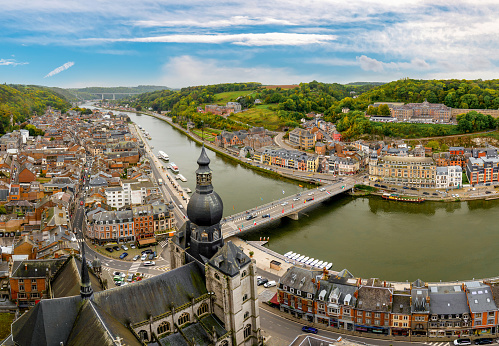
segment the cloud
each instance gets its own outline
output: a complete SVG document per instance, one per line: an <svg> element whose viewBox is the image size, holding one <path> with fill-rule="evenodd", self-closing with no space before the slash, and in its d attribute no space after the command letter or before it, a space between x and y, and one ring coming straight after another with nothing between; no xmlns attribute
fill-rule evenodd
<svg viewBox="0 0 499 346"><path fill-rule="evenodd" d="M47 74L44 78L51 77L55 75L68 69L74 65L74 62L68 62L53 70Z"/></svg>
<svg viewBox="0 0 499 346"><path fill-rule="evenodd" d="M393 69L398 70L403 69L414 70L414 69L418 70L429 69L430 65L424 60L419 58L415 58L411 60L411 62L392 62L386 63L366 56L366 55L362 55L359 57L355 57L362 70L366 71L381 72L385 71L385 69Z"/></svg>
<svg viewBox="0 0 499 346"><path fill-rule="evenodd" d="M18 62L14 59L0 59L0 66L11 66L24 65L29 63L27 62Z"/></svg>
<svg viewBox="0 0 499 346"><path fill-rule="evenodd" d="M276 32L272 33L258 33L236 34L215 34L193 35L172 35L156 36L137 38L120 38L118 39L104 38L84 39L83 41L105 42L139 42L148 43L152 42L159 43L194 43L217 44L229 43L244 46L265 46L274 45L299 46L313 44L323 44L336 39L335 35L304 34L292 33L285 33Z"/></svg>
<svg viewBox="0 0 499 346"><path fill-rule="evenodd" d="M161 82L170 87L181 87L222 83L245 82L260 82L263 84L295 84L301 81L310 81L321 77L317 75L300 75L293 72L287 68L275 68L263 66L242 67L236 62L211 59L200 59L190 56L180 56L170 59L163 67L163 71L164 75Z"/></svg>
<svg viewBox="0 0 499 346"><path fill-rule="evenodd" d="M257 26L274 25L293 26L297 24L285 19L266 17L254 17L252 18L248 16L234 16L226 19L210 20L189 19L179 20L140 20L131 23L134 25L144 27L188 27L211 28L220 28L234 26Z"/></svg>

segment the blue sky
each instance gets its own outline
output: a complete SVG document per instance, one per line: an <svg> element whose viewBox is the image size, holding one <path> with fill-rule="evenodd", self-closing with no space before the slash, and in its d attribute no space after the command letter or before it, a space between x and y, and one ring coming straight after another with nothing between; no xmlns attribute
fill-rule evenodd
<svg viewBox="0 0 499 346"><path fill-rule="evenodd" d="M165 85L170 87L252 81L268 84L294 84L316 80L324 82L389 81L406 77L422 79L460 78L473 79L498 79L499 2L487 0L473 1L359 0L337 1L290 0L222 1L170 0L166 1L144 0L84 0L0 0L0 82L70 87L103 86Z"/></svg>

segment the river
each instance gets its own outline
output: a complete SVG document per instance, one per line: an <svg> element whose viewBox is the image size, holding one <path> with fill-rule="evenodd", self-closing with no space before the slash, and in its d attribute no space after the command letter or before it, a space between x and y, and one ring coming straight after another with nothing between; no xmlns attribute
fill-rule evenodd
<svg viewBox="0 0 499 346"><path fill-rule="evenodd" d="M296 221L284 219L264 228L242 236L246 240L257 240L261 237L270 237L269 248L280 253L291 251L333 263L334 271L346 268L356 276L365 278L376 277L387 280L410 281L420 278L425 281L440 281L463 280L495 276L499 275L499 233L494 223L499 219L499 201L479 201L444 203L430 202L419 204L409 204L384 200L378 197L361 197L340 196L309 210ZM244 167L209 151L215 191L220 195L224 203L224 217L256 206L304 190L296 183L272 178ZM153 117L128 113L133 121L146 129L151 134L155 154L159 150L164 150L179 167L180 172L189 180L181 185L194 190L196 162L200 152L200 146L166 123Z"/></svg>

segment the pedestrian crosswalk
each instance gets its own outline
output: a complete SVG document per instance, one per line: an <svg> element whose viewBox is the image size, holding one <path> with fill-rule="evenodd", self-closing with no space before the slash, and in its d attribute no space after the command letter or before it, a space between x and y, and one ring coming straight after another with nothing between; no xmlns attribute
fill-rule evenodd
<svg viewBox="0 0 499 346"><path fill-rule="evenodd" d="M424 342L425 345L436 346L449 346L452 344L449 342Z"/></svg>
<svg viewBox="0 0 499 346"><path fill-rule="evenodd" d="M141 264L141 262L137 261L133 263L129 269L129 272L132 273L136 273Z"/></svg>
<svg viewBox="0 0 499 346"><path fill-rule="evenodd" d="M118 270L107 267L102 267L102 269L110 273L110 275L114 274L112 273ZM154 275L146 273L141 273L141 276L144 278L150 278L154 276ZM129 270L128 273L134 273L138 272L136 271L133 272Z"/></svg>
<svg viewBox="0 0 499 346"><path fill-rule="evenodd" d="M168 271L170 270L169 266L160 266L158 267L153 267L154 269L164 271Z"/></svg>
<svg viewBox="0 0 499 346"><path fill-rule="evenodd" d="M166 240L162 240L164 241L160 241L159 244L162 248L166 247L168 243L168 241Z"/></svg>

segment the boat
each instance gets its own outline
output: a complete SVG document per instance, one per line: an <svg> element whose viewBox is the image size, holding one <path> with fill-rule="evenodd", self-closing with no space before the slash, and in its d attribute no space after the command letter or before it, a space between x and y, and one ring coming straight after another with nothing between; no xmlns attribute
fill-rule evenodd
<svg viewBox="0 0 499 346"><path fill-rule="evenodd" d="M315 264L315 266L320 268L321 266L324 262L323 261L319 261L319 262Z"/></svg>
<svg viewBox="0 0 499 346"><path fill-rule="evenodd" d="M192 193L192 190L186 187L185 189L184 187L184 191L187 193Z"/></svg>
<svg viewBox="0 0 499 346"><path fill-rule="evenodd" d="M299 254L296 254L290 259L295 260L302 255Z"/></svg>
<svg viewBox="0 0 499 346"><path fill-rule="evenodd" d="M182 182L186 182L187 180L182 174L178 174L176 178L177 179L181 180Z"/></svg>
<svg viewBox="0 0 499 346"><path fill-rule="evenodd" d="M313 258L309 259L309 260L304 263L308 265L309 265L316 259Z"/></svg>
<svg viewBox="0 0 499 346"><path fill-rule="evenodd" d="M306 263L310 258L311 257L306 257L300 261L303 263Z"/></svg>
<svg viewBox="0 0 499 346"><path fill-rule="evenodd" d="M328 263L325 268L327 270L329 270L331 268L333 264L332 263Z"/></svg>
<svg viewBox="0 0 499 346"><path fill-rule="evenodd" d="M159 150L161 151L158 151L159 158L164 160L167 161L169 160L169 156L163 151Z"/></svg>
<svg viewBox="0 0 499 346"><path fill-rule="evenodd" d="M296 253L292 252L288 252L290 253L287 253L287 255L284 255L289 258L290 258Z"/></svg>
<svg viewBox="0 0 499 346"><path fill-rule="evenodd" d="M303 255L297 258L298 263L299 261L300 263L303 259L304 258L306 257Z"/></svg>
<svg viewBox="0 0 499 346"><path fill-rule="evenodd" d="M421 203L425 201L425 199L421 197L411 196L401 196L397 194L391 193L393 194L384 193L382 196L382 198L389 200L404 202Z"/></svg>
<svg viewBox="0 0 499 346"><path fill-rule="evenodd" d="M315 266L319 261L320 260L315 260L309 264L312 266Z"/></svg>
<svg viewBox="0 0 499 346"><path fill-rule="evenodd" d="M179 171L179 169L177 165L173 162L171 162L168 166L168 168L172 170L174 173L178 173Z"/></svg>
<svg viewBox="0 0 499 346"><path fill-rule="evenodd" d="M151 145L150 148L153 149L154 149L154 146Z"/></svg>
<svg viewBox="0 0 499 346"><path fill-rule="evenodd" d="M137 128L142 129L142 126L140 125L137 126L139 127Z"/></svg>
<svg viewBox="0 0 499 346"><path fill-rule="evenodd" d="M286 253L282 256L288 257L288 255L289 255L293 252L290 251Z"/></svg>

